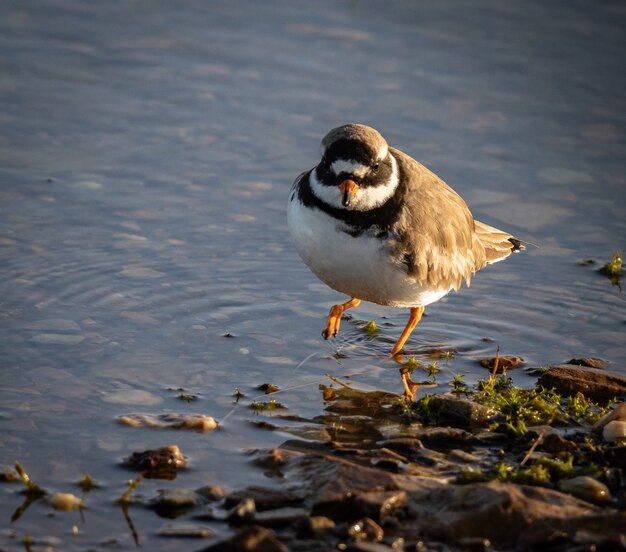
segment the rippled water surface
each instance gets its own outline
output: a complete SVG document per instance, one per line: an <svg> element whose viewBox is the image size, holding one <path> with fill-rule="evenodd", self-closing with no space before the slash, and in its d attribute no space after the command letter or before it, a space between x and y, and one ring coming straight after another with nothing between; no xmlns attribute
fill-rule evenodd
<svg viewBox="0 0 626 552"><path fill-rule="evenodd" d="M624 68L626 10L621 2L388 2L352 1L290 2L114 1L97 3L66 0L57 2L4 2L0 8L0 364L0 465L21 461L33 479L49 490L80 493L74 483L87 471L103 485L89 494L84 513L55 513L40 500L12 524L10 518L22 500L18 484L1 484L0 548L21 549L26 534L66 550L100 549L113 538L123 550L136 548L130 528L115 502L134 473L120 467L121 458L134 451L177 443L191 464L174 482L144 481L137 492L146 499L167 486L190 487L219 483L227 489L271 483L242 451L279 445L287 434L256 429L250 403L262 393L255 386L271 381L284 390L274 397L299 416L312 417L324 410L317 384L349 374L358 387L401 391L397 365L386 356L408 317L405 311L362 305L332 343L320 338L328 307L343 298L317 281L295 254L287 232L284 207L293 177L317 163L319 139L332 127L355 120L376 126L392 144L421 160L460 192L478 218L540 245L480 273L468 288L431 306L407 347L420 360L432 362L429 350L457 350L453 359L440 360L439 391L459 372L469 384L486 375L476 360L500 352L524 357L529 367L564 361L575 356L600 356L626 371L624 294L595 270L626 245L626 75ZM220 430L210 434L129 428L116 423L126 413L201 412L220 420ZM147 508L133 508L130 514L144 549L189 550L189 543L156 536L164 521ZM381 330L373 338L361 330L358 322L376 319ZM199 398L190 404L179 401L180 389ZM531 386L533 379L520 370L516 382ZM237 386L247 396L235 406L232 396ZM580 266L582 259L595 259L596 266Z"/></svg>

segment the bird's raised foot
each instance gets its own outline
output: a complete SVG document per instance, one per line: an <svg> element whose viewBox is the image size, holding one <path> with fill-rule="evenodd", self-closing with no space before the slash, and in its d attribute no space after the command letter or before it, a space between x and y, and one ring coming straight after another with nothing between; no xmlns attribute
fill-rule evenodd
<svg viewBox="0 0 626 552"><path fill-rule="evenodd" d="M332 306L328 314L326 327L322 332L322 337L326 340L336 336L339 330L341 318L344 312L349 309L358 306L361 301L355 298L352 298L345 303Z"/></svg>

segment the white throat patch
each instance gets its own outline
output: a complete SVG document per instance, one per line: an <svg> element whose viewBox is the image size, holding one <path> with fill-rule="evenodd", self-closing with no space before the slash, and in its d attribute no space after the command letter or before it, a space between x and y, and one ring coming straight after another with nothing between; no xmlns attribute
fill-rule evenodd
<svg viewBox="0 0 626 552"><path fill-rule="evenodd" d="M349 206L345 208L342 204L342 193L337 186L326 186L320 183L317 177L315 169L310 172L309 180L313 194L319 199L330 206L340 209L359 211L366 211L383 205L389 198L393 196L398 186L399 182L397 163L394 157L390 156L392 167L392 172L388 180L376 186L364 187L358 189L356 193L352 198ZM354 169L358 164L351 163L344 161L335 161L333 164L333 172L336 163L346 163L350 168L346 171L357 176L361 176ZM335 174L341 174L341 170ZM368 167L364 167L366 171Z"/></svg>

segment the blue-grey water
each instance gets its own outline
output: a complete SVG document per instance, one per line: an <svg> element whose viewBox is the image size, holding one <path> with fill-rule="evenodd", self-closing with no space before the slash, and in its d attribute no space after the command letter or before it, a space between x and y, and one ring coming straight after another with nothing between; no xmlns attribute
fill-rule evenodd
<svg viewBox="0 0 626 552"><path fill-rule="evenodd" d="M286 434L256 429L250 403L261 393L255 386L272 381L284 390L275 397L295 414L310 418L324 410L318 384L349 374L357 387L401 391L397 367L386 355L406 322L407 312L364 304L353 313L357 321L377 320L380 332L373 340L352 322L344 322L338 340L325 343L320 336L328 306L345 299L318 282L298 258L288 236L284 209L293 177L317 163L319 139L332 127L351 121L376 126L391 143L428 165L465 198L476 217L538 245L478 274L470 287L431 306L407 347L426 363L429 349L456 350L455 357L440 361L439 391L459 372L470 385L486 374L476 360L499 353L522 356L530 368L584 356L598 356L626 371L626 295L595 270L626 246L626 6L620 1L507 2L326 0L316 2L126 1L31 0L0 5L0 465L20 461L34 480L49 491L81 493L75 483L86 471L102 484L86 497L84 514L55 512L43 501L36 502L13 524L9 519L22 500L19 483L0 483L0 549L21 551L27 535L58 550L101 550L115 542L123 550L135 549L132 533L115 501L135 474L120 467L120 459L134 451L177 443L191 465L174 482L146 480L136 493L147 500L159 489L220 483L227 491L251 484L274 484L250 464L244 450L280 445ZM122 413L201 412L221 421L220 430L209 434L130 428L116 422ZM147 508L131 507L130 514L144 550L189 550L189 541L158 537L164 521ZM532 385L534 379L521 369L513 375L520 385ZM177 399L179 387L199 398L188 405ZM231 398L237 386L247 396L236 406Z"/></svg>

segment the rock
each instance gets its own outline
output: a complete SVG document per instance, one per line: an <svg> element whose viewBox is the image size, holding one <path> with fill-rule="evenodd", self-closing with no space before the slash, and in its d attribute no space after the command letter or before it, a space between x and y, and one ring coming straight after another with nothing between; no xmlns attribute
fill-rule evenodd
<svg viewBox="0 0 626 552"><path fill-rule="evenodd" d="M298 508L287 507L261 512L257 512L254 516L254 523L261 526L268 527L281 527L302 522L309 518L309 510L304 508Z"/></svg>
<svg viewBox="0 0 626 552"><path fill-rule="evenodd" d="M209 485L196 489L195 492L203 497L210 502L222 499L227 495L222 488L218 485Z"/></svg>
<svg viewBox="0 0 626 552"><path fill-rule="evenodd" d="M301 524L302 532L306 535L316 536L320 537L334 530L336 526L335 522L331 519L325 516L310 516Z"/></svg>
<svg viewBox="0 0 626 552"><path fill-rule="evenodd" d="M438 427L420 429L419 436L422 441L428 444L436 444L449 445L462 443L466 443L472 438L472 434L460 428L439 427Z"/></svg>
<svg viewBox="0 0 626 552"><path fill-rule="evenodd" d="M606 361L598 358L592 357L586 358L574 358L564 363L570 365L575 365L588 367L593 368L601 369L605 367L609 363Z"/></svg>
<svg viewBox="0 0 626 552"><path fill-rule="evenodd" d="M0 465L0 482L10 482L15 481L19 479L17 472L11 467L6 465Z"/></svg>
<svg viewBox="0 0 626 552"><path fill-rule="evenodd" d="M602 434L604 441L610 442L615 441L626 440L626 421L617 420L613 420L604 426Z"/></svg>
<svg viewBox="0 0 626 552"><path fill-rule="evenodd" d="M610 492L607 486L594 478L587 476L579 476L573 478L560 480L557 485L561 491L572 495L586 501L599 504L606 502L610 499Z"/></svg>
<svg viewBox="0 0 626 552"><path fill-rule="evenodd" d="M242 529L238 533L232 537L218 542L201 550L201 552L288 552L287 548L277 539L273 531L269 529L253 525Z"/></svg>
<svg viewBox="0 0 626 552"><path fill-rule="evenodd" d="M467 399L458 398L449 394L430 396L428 403L428 413L437 423L444 424L448 424L455 427L468 428L482 427L491 423L499 414L495 409L482 405Z"/></svg>
<svg viewBox="0 0 626 552"><path fill-rule="evenodd" d="M551 453L568 452L572 452L578 449L578 445L572 441L564 438L557 433L547 433L543 438L541 442L541 448L545 451Z"/></svg>
<svg viewBox="0 0 626 552"><path fill-rule="evenodd" d="M496 357L486 358L480 360L480 364L491 372L493 372L497 360L497 369L496 373L503 373L508 370L516 368L522 365L524 361L523 357L513 356L500 356Z"/></svg>
<svg viewBox="0 0 626 552"><path fill-rule="evenodd" d="M118 420L121 424L133 427L145 427L162 429L166 428L192 430L207 433L216 429L218 425L214 418L201 414L187 414L169 413L156 416L148 414L142 413L140 414L129 414L118 417Z"/></svg>
<svg viewBox="0 0 626 552"><path fill-rule="evenodd" d="M240 525L248 523L254 519L256 512L256 507L254 499L250 498L246 498L237 504L228 512L227 517L228 522L232 525Z"/></svg>
<svg viewBox="0 0 626 552"><path fill-rule="evenodd" d="M287 464L288 460L294 458L294 453L281 449L274 448L276 449L264 450L256 450L252 452L252 462L257 466L270 471L279 471L281 467L285 466Z"/></svg>
<svg viewBox="0 0 626 552"><path fill-rule="evenodd" d="M418 530L422 538L453 542L463 538L474 538L489 539L496 548L511 548L527 550L556 538L562 538L564 534L574 535L580 531L587 531L603 539L622 534L626 525L626 513L598 507L569 495L549 489L498 482L489 482L464 485L441 486L426 493L408 493L408 505L416 520L407 531L408 538Z"/></svg>
<svg viewBox="0 0 626 552"><path fill-rule="evenodd" d="M187 467L187 462L177 445L171 445L157 449L140 452L134 452L123 460L124 464L130 468L145 472L148 478L156 478L171 479L175 478L177 470Z"/></svg>
<svg viewBox="0 0 626 552"><path fill-rule="evenodd" d="M302 502L302 496L292 491L258 486L252 486L245 489L233 492L228 495L225 500L224 507L229 509L247 499L252 499L256 505L256 509L260 512L267 510L273 510Z"/></svg>
<svg viewBox="0 0 626 552"><path fill-rule="evenodd" d="M81 507L82 503L81 499L70 493L53 493L45 497L46 502L56 510L61 511L69 512Z"/></svg>
<svg viewBox="0 0 626 552"><path fill-rule="evenodd" d="M593 426L592 431L597 432L597 433L601 432L606 425L613 420L626 421L626 404L622 402L617 405L614 409L607 413L598 420Z"/></svg>
<svg viewBox="0 0 626 552"><path fill-rule="evenodd" d="M382 541L384 535L384 531L380 525L370 518L362 518L349 526L348 531L349 536L357 540L378 541L376 542Z"/></svg>
<svg viewBox="0 0 626 552"><path fill-rule="evenodd" d="M382 447L392 450L409 459L413 458L424 446L419 439L412 437L393 437L380 443Z"/></svg>
<svg viewBox="0 0 626 552"><path fill-rule="evenodd" d="M173 519L193 509L205 504L205 499L194 491L189 489L162 489L157 491L157 496L150 501L151 506L159 516Z"/></svg>
<svg viewBox="0 0 626 552"><path fill-rule="evenodd" d="M279 391L279 387L277 385L270 383L267 383L257 386L258 389L262 391L266 394L270 394Z"/></svg>
<svg viewBox="0 0 626 552"><path fill-rule="evenodd" d="M478 537L467 537L459 539L456 543L463 552L479 552L491 549L491 542L489 539Z"/></svg>
<svg viewBox="0 0 626 552"><path fill-rule="evenodd" d="M369 517L378 522L388 515L391 511L404 505L406 497L406 492L399 490L393 491L383 491L363 492L356 494L350 492L336 495L314 503L312 510L312 515L324 515L338 522L352 522L363 517Z"/></svg>
<svg viewBox="0 0 626 552"><path fill-rule="evenodd" d="M540 377L539 384L546 388L553 388L558 392L564 395L573 396L580 392L593 400L605 402L615 397L626 394L626 376L616 372L601 369L589 368L573 365L559 365L551 367Z"/></svg>
<svg viewBox="0 0 626 552"><path fill-rule="evenodd" d="M204 526L186 523L188 524L168 524L161 528L158 533L160 536L174 538L183 538L204 539L212 537L214 534L210 528Z"/></svg>
<svg viewBox="0 0 626 552"><path fill-rule="evenodd" d="M448 459L453 462L470 463L476 463L480 462L480 458L473 454L467 452L460 449L452 449L448 454Z"/></svg>

